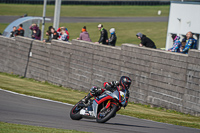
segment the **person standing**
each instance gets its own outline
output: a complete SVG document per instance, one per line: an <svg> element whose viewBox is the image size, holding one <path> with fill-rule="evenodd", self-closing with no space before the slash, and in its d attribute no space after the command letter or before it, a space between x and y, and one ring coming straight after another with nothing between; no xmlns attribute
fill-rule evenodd
<svg viewBox="0 0 200 133"><path fill-rule="evenodd" d="M16 26L13 26L13 31L11 31L10 36L10 37L14 37L18 34L18 30L17 30Z"/></svg>
<svg viewBox="0 0 200 133"><path fill-rule="evenodd" d="M57 40L68 41L68 37L67 39L68 36L64 27L62 30L61 28L60 38Z"/></svg>
<svg viewBox="0 0 200 133"><path fill-rule="evenodd" d="M150 38L146 37L146 35L143 35L143 34L139 32L139 33L136 34L137 38L141 40L141 43L139 45L141 48L143 46L156 49L156 45L155 44Z"/></svg>
<svg viewBox="0 0 200 133"><path fill-rule="evenodd" d="M115 28L111 28L110 31L111 36L110 37L108 41L108 45L113 46L115 46L117 38L116 34L115 33Z"/></svg>
<svg viewBox="0 0 200 133"><path fill-rule="evenodd" d="M108 40L108 36L107 31L108 30L104 29L102 24L100 24L99 23L98 28L101 33L100 38L98 42L94 42L97 43L101 44L99 43L101 43L105 45L108 45L107 40Z"/></svg>
<svg viewBox="0 0 200 133"><path fill-rule="evenodd" d="M50 34L51 38L51 39L55 39L58 40L59 36L59 34L54 30L56 29L52 27L51 30L51 36Z"/></svg>
<svg viewBox="0 0 200 133"><path fill-rule="evenodd" d="M33 39L40 40L41 38L41 31L37 25L35 24L34 24L28 28L32 30L32 36L31 34L32 38Z"/></svg>
<svg viewBox="0 0 200 133"><path fill-rule="evenodd" d="M51 42L52 39L54 39L58 40L59 36L59 35L55 30L55 28L54 28L51 26L49 27L50 31L48 30L46 33L46 34L48 37L48 39L42 41L45 42Z"/></svg>
<svg viewBox="0 0 200 133"><path fill-rule="evenodd" d="M40 40L41 38L41 31L37 25L38 24L34 23L28 28L31 30L32 30L32 36L31 34L32 39Z"/></svg>
<svg viewBox="0 0 200 133"><path fill-rule="evenodd" d="M33 34L35 34L33 32L33 28L38 25L35 23L33 23L33 24L29 26L29 28L32 32L31 37L32 39L36 39L35 38Z"/></svg>
<svg viewBox="0 0 200 133"><path fill-rule="evenodd" d="M16 35L24 36L25 31L24 30L22 27L24 26L21 24L20 23L18 30L18 34Z"/></svg>
<svg viewBox="0 0 200 133"><path fill-rule="evenodd" d="M81 40L92 42L91 41L91 40L89 36L89 34L86 29L86 27L85 25L82 29L81 33L80 34L79 38L76 39Z"/></svg>
<svg viewBox="0 0 200 133"><path fill-rule="evenodd" d="M57 29L57 33L59 34L59 39L60 39L62 35L61 32L64 28L67 35L67 40L69 40L69 33L67 28L63 26L64 27L61 27Z"/></svg>

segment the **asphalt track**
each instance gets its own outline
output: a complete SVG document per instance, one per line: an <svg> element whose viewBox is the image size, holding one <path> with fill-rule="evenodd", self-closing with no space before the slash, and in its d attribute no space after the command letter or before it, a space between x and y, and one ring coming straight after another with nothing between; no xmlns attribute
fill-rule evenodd
<svg viewBox="0 0 200 133"><path fill-rule="evenodd" d="M0 121L3 122L13 123L20 124L38 126L55 128L66 129L99 133L122 133L126 132L137 133L199 133L200 130L186 127L178 126L151 121L120 115L116 115L116 117L103 124L96 123L94 119L84 119L77 121L70 119L69 113L72 107L72 105L56 102L51 101L38 98L35 98L19 94L9 92L0 89Z"/></svg>
<svg viewBox="0 0 200 133"><path fill-rule="evenodd" d="M60 19L60 23L70 23L87 22L168 22L168 17L163 17L159 16L157 17L61 17ZM19 16L0 16L0 23L10 23L15 20L21 17ZM53 22L53 17L48 17L46 18L51 18L51 21L50 22ZM48 21L46 21L47 22L48 24Z"/></svg>

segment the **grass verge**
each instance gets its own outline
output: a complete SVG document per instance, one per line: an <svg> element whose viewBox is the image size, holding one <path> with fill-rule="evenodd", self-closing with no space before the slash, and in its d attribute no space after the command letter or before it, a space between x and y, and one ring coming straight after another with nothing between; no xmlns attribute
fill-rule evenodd
<svg viewBox="0 0 200 133"><path fill-rule="evenodd" d="M34 96L51 99L54 100L74 104L87 94L87 93L71 89L50 84L46 82L41 82L30 79L23 78L19 76L4 73L0 73L0 88L20 93L29 95ZM150 106L131 103L130 102L126 108L127 109L122 109L117 113L121 114L136 117L138 118L151 120L166 123L183 126L195 128L199 128L200 130L200 117L197 117L189 115L174 111L175 110L167 110L163 108L151 108Z"/></svg>
<svg viewBox="0 0 200 133"><path fill-rule="evenodd" d="M3 133L87 133L85 132L75 130L71 130L59 129L54 128L40 127L26 125L16 124L12 124L8 123L0 122L0 132Z"/></svg>
<svg viewBox="0 0 200 133"><path fill-rule="evenodd" d="M141 17L150 16L158 16L157 12L161 9L162 13L160 16L168 16L169 14L169 5L159 6L130 6L126 5L122 6L109 5L105 6L106 5L101 6L97 5L96 6L90 5L61 5L61 11L60 16L63 17L111 17L109 16L116 17L133 17L137 16ZM42 16L43 12L43 5L39 5L21 4L0 4L0 15L4 15L23 16L24 14L28 14L30 16ZM54 16L54 5L47 5L46 12L46 16Z"/></svg>

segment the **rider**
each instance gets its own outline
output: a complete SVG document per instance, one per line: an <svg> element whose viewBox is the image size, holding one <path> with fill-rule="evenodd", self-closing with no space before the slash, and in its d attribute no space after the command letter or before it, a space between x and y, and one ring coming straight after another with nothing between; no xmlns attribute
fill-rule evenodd
<svg viewBox="0 0 200 133"><path fill-rule="evenodd" d="M117 87L122 88L127 90L126 99L126 105L124 107L128 106L127 105L128 100L129 96L129 88L131 84L131 80L130 78L126 76L122 76L120 79L120 81L115 81L109 82L111 83L105 82L104 85L105 89L104 89L94 86L90 89L90 93L82 100L86 105L88 102L88 100L94 96L98 96L102 94L105 90L113 91L117 89Z"/></svg>

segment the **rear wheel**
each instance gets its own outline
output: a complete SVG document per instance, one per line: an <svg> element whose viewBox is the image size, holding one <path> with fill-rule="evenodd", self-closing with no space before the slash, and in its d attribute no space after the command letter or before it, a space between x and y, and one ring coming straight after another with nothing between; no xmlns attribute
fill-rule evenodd
<svg viewBox="0 0 200 133"><path fill-rule="evenodd" d="M70 118L74 120L78 120L82 119L82 116L80 114L80 110L83 108L79 107L78 106L80 102L78 103L74 106L73 107L70 112Z"/></svg>
<svg viewBox="0 0 200 133"><path fill-rule="evenodd" d="M108 108L104 107L99 111L99 112L97 116L96 121L99 123L104 123L114 116L115 116L116 113L118 108L117 109L117 105L113 104Z"/></svg>

